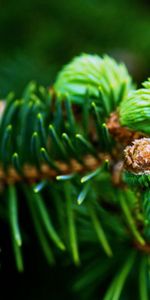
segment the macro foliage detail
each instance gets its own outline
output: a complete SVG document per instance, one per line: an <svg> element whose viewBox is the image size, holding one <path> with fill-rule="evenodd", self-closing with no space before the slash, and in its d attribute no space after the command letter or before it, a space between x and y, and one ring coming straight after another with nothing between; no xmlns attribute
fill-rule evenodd
<svg viewBox="0 0 150 300"><path fill-rule="evenodd" d="M108 56L100 57L96 55L83 54L74 59L60 71L52 87L47 88L40 86L34 82L30 82L19 100L11 93L7 96L6 102L1 101L2 110L0 120L0 191L1 195L0 210L0 216L6 220L10 229L10 235L17 267L19 271L23 271L24 266L23 261L24 228L22 222L22 213L24 205L28 208L39 243L49 264L53 265L58 257L79 267L83 266L80 276L76 280L73 287L76 292L84 293L86 299L92 299L95 289L102 285L104 280L109 282L108 286L101 291L103 295L101 299L108 300L129 299L129 287L136 284L140 287L134 299L149 300L149 285L150 221L150 135L150 81L145 82L142 89L135 90L135 86L125 66L116 62ZM88 286L87 295L85 292Z"/></svg>

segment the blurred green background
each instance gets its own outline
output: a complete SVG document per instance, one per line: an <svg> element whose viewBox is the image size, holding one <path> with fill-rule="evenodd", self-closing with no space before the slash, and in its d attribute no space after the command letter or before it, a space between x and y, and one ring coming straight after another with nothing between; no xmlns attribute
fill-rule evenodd
<svg viewBox="0 0 150 300"><path fill-rule="evenodd" d="M107 53L119 60L124 61L135 80L139 82L149 76L150 52L150 40L149 36L150 30L150 6L148 1L122 1L116 0L112 1L84 0L42 0L22 0L18 1L14 0L0 0L0 97L4 97L9 90L15 90L17 94L20 94L22 89L29 80L34 79L45 85L51 84L54 80L57 72L63 64L67 62L74 56L83 52L96 53L101 55Z"/></svg>

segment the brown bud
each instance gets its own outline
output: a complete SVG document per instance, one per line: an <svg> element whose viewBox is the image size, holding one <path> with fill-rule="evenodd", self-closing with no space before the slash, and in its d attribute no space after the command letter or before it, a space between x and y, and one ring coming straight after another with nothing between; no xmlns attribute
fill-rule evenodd
<svg viewBox="0 0 150 300"><path fill-rule="evenodd" d="M124 146L131 142L132 140L141 138L145 136L147 136L146 135L140 132L131 130L127 127L122 126L120 123L119 119L119 115L116 111L111 113L107 121L107 127L110 133L115 139L117 141L121 142Z"/></svg>
<svg viewBox="0 0 150 300"><path fill-rule="evenodd" d="M129 171L133 173L140 174L146 174L150 173L150 138L143 138L141 139L137 139L133 141L131 146L127 146L124 151L124 167Z"/></svg>

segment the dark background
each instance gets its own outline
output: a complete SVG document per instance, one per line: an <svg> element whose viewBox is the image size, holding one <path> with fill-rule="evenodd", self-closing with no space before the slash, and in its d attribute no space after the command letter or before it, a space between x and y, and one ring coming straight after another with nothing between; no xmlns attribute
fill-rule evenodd
<svg viewBox="0 0 150 300"><path fill-rule="evenodd" d="M150 6L148 1L132 1L128 0L124 1L116 0L112 1L84 0L62 0L58 1L54 0L28 0L12 1L0 0L0 96L4 97L8 91L14 90L19 94L21 94L22 89L28 81L34 79L45 85L51 84L55 79L56 74L63 64L67 62L74 56L84 52L102 54L107 53L120 60L124 61L127 65L135 80L139 82L149 76L150 52Z"/></svg>
<svg viewBox="0 0 150 300"><path fill-rule="evenodd" d="M102 54L106 53L111 55L117 59L125 62L135 81L139 83L150 75L150 6L148 1L138 1L132 0L121 1L117 0L111 1L105 0L101 1L95 0L64 0L60 1L52 0L22 0L18 1L14 0L8 1L4 0L0 0L0 98L5 97L8 92L12 90L16 92L17 96L20 95L22 90L28 81L35 80L47 86L53 83L58 70L74 56L84 52ZM18 274L15 268L7 229L4 224L0 231L1 236L0 241L2 248L0 255L1 261L1 267L0 271L1 277L1 299L6 299L10 291L14 299L53 299L74 299L68 290L70 283L70 277L73 269L69 267L64 269L58 261L56 268L50 270L45 261L34 237L31 245L24 250L25 254L25 262L26 266L24 275Z"/></svg>

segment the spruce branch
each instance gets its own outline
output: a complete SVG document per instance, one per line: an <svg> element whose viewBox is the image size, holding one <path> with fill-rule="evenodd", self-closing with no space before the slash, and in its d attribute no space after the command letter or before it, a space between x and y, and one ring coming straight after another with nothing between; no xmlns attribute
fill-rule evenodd
<svg viewBox="0 0 150 300"><path fill-rule="evenodd" d="M103 286L104 280L110 283L102 291L102 299L112 300L123 299L122 295L129 299L127 286L130 280L135 284L137 280L136 276L132 274L134 264L138 268L139 292L135 299L148 299L149 291L148 284L142 283L143 279L150 280L147 274L148 262L146 258L150 253L150 200L149 188L150 178L149 172L150 167L149 110L149 97L150 85L148 80L145 84L143 89L136 90L131 78L123 64L119 64L107 56L101 57L94 55L83 54L72 61L60 71L52 87L46 88L39 86L34 82L29 83L19 100L13 95L9 95L5 105L1 101L0 132L0 190L1 196L0 215L9 223L17 268L22 272L23 266L22 245L25 241L23 235L23 224L20 225L21 213L20 206L27 204L40 245L47 260L50 265L54 264L57 256L69 259L81 270L81 275L74 286L74 290L86 290L90 283L94 284L85 295L87 300L99 285ZM20 202L20 192L24 201ZM89 264L93 270L87 269Z"/></svg>

